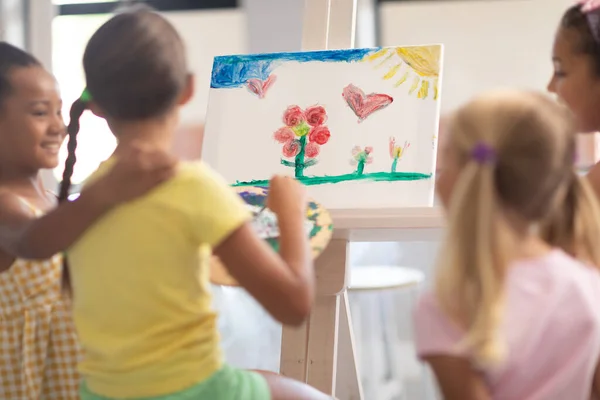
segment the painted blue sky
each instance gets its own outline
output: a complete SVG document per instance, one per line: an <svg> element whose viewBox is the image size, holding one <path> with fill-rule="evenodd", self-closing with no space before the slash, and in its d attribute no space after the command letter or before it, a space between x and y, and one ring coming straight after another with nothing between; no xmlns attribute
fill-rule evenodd
<svg viewBox="0 0 600 400"><path fill-rule="evenodd" d="M361 60L367 55L376 52L380 48L372 48L370 49L353 49L287 53L279 53L248 55L219 56L214 59L211 81L211 88L234 88L243 86L250 79L259 79L263 81L267 78L275 68L285 62L295 61L296 62L309 62L313 61L326 62L352 62Z"/></svg>

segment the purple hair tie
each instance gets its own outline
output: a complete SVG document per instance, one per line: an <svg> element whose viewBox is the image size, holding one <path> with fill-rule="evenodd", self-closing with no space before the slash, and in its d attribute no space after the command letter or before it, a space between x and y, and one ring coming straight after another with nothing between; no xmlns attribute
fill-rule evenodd
<svg viewBox="0 0 600 400"><path fill-rule="evenodd" d="M472 150L471 155L474 160L480 164L491 164L495 163L496 159L496 152L494 148L483 142L478 142Z"/></svg>
<svg viewBox="0 0 600 400"><path fill-rule="evenodd" d="M586 18L592 34L596 42L600 45L600 0L581 0L577 3L581 5L581 12L585 14Z"/></svg>

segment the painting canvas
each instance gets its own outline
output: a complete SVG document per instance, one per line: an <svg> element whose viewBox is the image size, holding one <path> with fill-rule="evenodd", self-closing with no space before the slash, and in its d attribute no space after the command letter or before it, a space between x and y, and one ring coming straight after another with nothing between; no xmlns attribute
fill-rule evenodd
<svg viewBox="0 0 600 400"><path fill-rule="evenodd" d="M309 195L330 209L431 206L433 200L433 177L439 116L443 47L439 45L248 55L222 56L214 58L203 152L203 159L224 176L234 186L265 186L273 173L292 175L308 187Z"/></svg>

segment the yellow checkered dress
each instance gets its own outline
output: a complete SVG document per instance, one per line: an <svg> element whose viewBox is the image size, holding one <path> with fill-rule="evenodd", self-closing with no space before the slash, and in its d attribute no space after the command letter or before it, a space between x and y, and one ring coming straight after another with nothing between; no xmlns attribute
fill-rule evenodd
<svg viewBox="0 0 600 400"><path fill-rule="evenodd" d="M76 369L80 354L69 300L62 295L60 285L62 257L58 255L49 260L41 261L17 260L7 272L0 273L0 400L75 400L79 398L78 393L79 380Z"/></svg>

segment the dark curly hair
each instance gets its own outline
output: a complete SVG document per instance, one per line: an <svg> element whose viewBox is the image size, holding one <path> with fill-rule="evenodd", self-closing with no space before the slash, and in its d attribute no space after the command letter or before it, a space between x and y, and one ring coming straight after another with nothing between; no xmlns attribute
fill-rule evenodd
<svg viewBox="0 0 600 400"><path fill-rule="evenodd" d="M12 92L13 88L10 81L10 73L17 68L34 67L41 66L41 63L34 57L28 53L6 42L2 41L0 44L0 105Z"/></svg>
<svg viewBox="0 0 600 400"><path fill-rule="evenodd" d="M583 12L580 5L575 5L566 11L562 18L560 27L564 29L571 30L577 33L578 37L578 41L576 44L576 51L589 55L593 63L595 72L600 78L600 40L596 39L600 37L600 24L592 26L590 23L589 15ZM591 11L596 14L600 21L600 10ZM594 32L593 29L598 30L598 32Z"/></svg>

